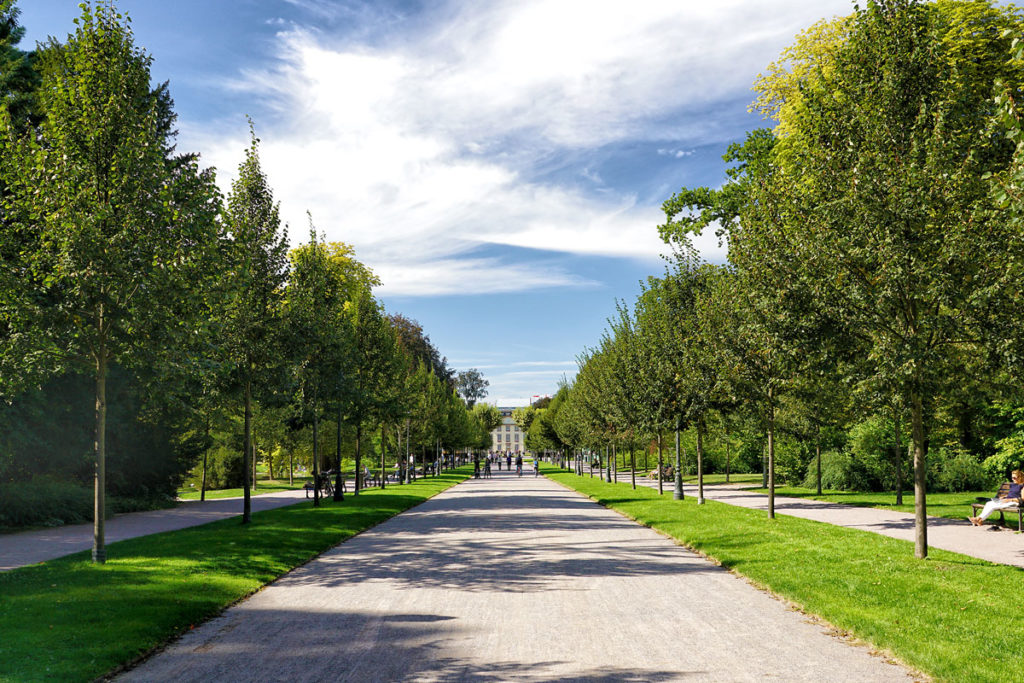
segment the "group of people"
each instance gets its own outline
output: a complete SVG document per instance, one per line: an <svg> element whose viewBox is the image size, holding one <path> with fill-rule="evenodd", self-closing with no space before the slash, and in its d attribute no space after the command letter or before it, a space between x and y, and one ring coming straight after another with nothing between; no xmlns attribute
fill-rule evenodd
<svg viewBox="0 0 1024 683"><path fill-rule="evenodd" d="M497 463L498 470L500 471L503 458L500 453L489 452L483 459L479 454L474 455L474 478L492 478L492 463ZM523 457L520 452L516 452L514 456L515 470L517 475L522 477L523 471ZM510 452L506 452L504 458L508 471L512 472L513 458L513 454ZM539 477L540 462L540 458L534 458L534 475Z"/></svg>

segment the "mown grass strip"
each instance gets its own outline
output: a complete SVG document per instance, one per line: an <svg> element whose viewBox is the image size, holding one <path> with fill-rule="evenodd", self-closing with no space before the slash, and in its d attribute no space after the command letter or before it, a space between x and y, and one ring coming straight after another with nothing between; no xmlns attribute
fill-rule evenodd
<svg viewBox="0 0 1024 683"><path fill-rule="evenodd" d="M814 490L801 487L776 487L776 496L796 497L838 503L859 507L867 507L912 513L914 512L914 494L912 490L905 491L902 505L895 505L895 492L834 491L825 489L820 497ZM995 495L994 490L945 493L927 493L927 511L929 516L965 520L970 515L974 514L971 505L981 498L987 499ZM1015 509L1006 512L1005 518L1008 528L1017 529L1017 513ZM998 523L1000 518L997 511L986 521L990 524ZM767 489L751 489L761 493L767 493Z"/></svg>
<svg viewBox="0 0 1024 683"><path fill-rule="evenodd" d="M765 513L710 501L699 507L692 496L680 502L649 488L631 489L628 483L612 484L551 469L545 475L672 537L834 625L942 681L1004 681L1007 672L1019 669L1024 630L1020 599L1024 570L932 548L926 561L913 558L913 544L872 533L782 515L771 521ZM1019 537L1007 537L1007 542L1019 542Z"/></svg>
<svg viewBox="0 0 1024 683"><path fill-rule="evenodd" d="M296 478L294 484L288 484L287 480L266 480L260 481L257 487L251 489L251 495L259 495L284 491L302 489L306 481L311 481L311 478ZM230 489L214 489L206 491L206 500L214 499L244 496L243 488L232 488ZM178 490L177 497L182 500L200 500L200 490L184 487Z"/></svg>
<svg viewBox="0 0 1024 683"><path fill-rule="evenodd" d="M313 509L311 501L254 514L251 525L241 526L238 517L192 528L123 541L108 546L108 562L103 566L92 565L86 552L0 574L0 681L91 680L135 659L220 612L224 608L349 537L418 504L466 478L468 472L463 470L436 478L420 479L412 484L365 491L358 496L348 495L343 503L326 502L320 509Z"/></svg>

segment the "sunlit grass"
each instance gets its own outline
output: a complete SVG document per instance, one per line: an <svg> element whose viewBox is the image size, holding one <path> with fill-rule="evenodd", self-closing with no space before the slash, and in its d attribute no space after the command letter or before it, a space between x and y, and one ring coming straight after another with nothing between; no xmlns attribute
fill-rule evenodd
<svg viewBox="0 0 1024 683"><path fill-rule="evenodd" d="M903 504L895 505L895 492L857 492L824 490L821 496L816 495L816 490L800 487L775 487L776 495L805 498L860 507L867 507L914 513L914 494L912 490L903 493ZM927 512L929 516L957 519L966 519L972 512L971 504L977 502L978 497L987 499L995 495L995 490L952 493L927 493ZM1005 515L1006 523L1016 530L1018 517L1015 509ZM998 512L989 517L989 522L999 522ZM767 493L767 489L751 489L761 493Z"/></svg>
<svg viewBox="0 0 1024 683"><path fill-rule="evenodd" d="M628 483L612 484L549 469L548 476L680 541L818 616L943 681L1004 681L1008 671L1019 670L1021 645L1024 641L1024 620L1017 618L1024 570L932 548L926 561L914 559L912 543L870 533L782 515L771 521L766 513L710 501L699 507L692 496L683 501L672 500L670 490L662 497L652 488L631 489Z"/></svg>
<svg viewBox="0 0 1024 683"><path fill-rule="evenodd" d="M257 486L251 489L251 494L256 495L302 489L306 481L311 481L311 477L294 477L292 485L288 483L287 479L266 479L258 481ZM238 488L206 490L206 500L243 496L243 489ZM182 500L200 500L200 492L198 488L183 487L178 490L178 498Z"/></svg>
<svg viewBox="0 0 1024 683"><path fill-rule="evenodd" d="M217 614L225 607L349 537L423 501L466 478L466 471L379 490L368 490L341 503L326 501L320 509L313 509L311 501L254 514L250 525L244 526L235 518L187 529L109 544L107 564L93 565L85 552L0 574L0 681L63 680L91 680L154 649L175 635Z"/></svg>

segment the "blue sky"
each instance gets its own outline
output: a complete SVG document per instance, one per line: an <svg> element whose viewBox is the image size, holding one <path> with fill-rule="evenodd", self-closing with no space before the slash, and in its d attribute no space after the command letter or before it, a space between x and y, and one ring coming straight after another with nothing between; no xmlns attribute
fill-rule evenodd
<svg viewBox="0 0 1024 683"><path fill-rule="evenodd" d="M511 406L554 391L560 377L573 377L577 353L597 343L618 298L632 302L646 276L663 272L665 248L657 237L661 203L681 186L722 184L724 148L763 122L747 112L753 80L801 30L821 19L853 11L848 0L640 0L636 2L545 0L430 2L307 0L121 0L117 7L131 16L137 43L154 56L153 79L169 81L179 117L179 149L199 152L226 190L246 148L246 114L253 116L262 145L262 160L295 243L307 238L306 209L328 239L348 242L385 283L377 292L389 310L416 318L456 369L479 368L491 383L489 401ZM79 0L20 0L28 46L51 35L63 40L72 28ZM707 259L721 260L721 251L712 236L699 242Z"/></svg>

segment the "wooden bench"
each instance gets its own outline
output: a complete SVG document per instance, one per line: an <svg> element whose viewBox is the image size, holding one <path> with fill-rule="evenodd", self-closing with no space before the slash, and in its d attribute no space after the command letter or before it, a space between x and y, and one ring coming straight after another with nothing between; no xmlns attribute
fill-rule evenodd
<svg viewBox="0 0 1024 683"><path fill-rule="evenodd" d="M1004 512L1017 510L1018 516L1018 532L1024 532L1024 506L1021 506L1019 498L1015 508L1008 508L995 510L1000 514L1000 524L1006 528L1007 525ZM978 497L976 502L972 504L972 516L977 516L979 512L991 499ZM1011 482L1004 482L997 491L996 498L1008 496Z"/></svg>

